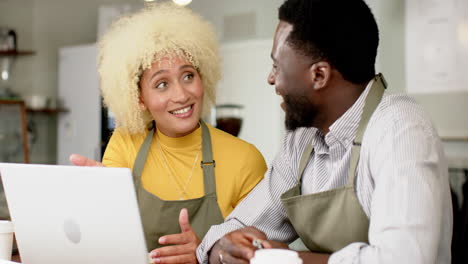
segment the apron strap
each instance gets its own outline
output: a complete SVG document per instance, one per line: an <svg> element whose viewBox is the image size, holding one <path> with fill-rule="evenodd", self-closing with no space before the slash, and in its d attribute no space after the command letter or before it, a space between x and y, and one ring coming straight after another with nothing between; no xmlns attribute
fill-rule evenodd
<svg viewBox="0 0 468 264"><path fill-rule="evenodd" d="M207 126L202 119L200 122L202 129L202 160L200 164L203 170L204 180L204 184L205 196L213 194L216 196L216 182L214 168L216 165L215 161L213 158L211 139L209 130Z"/></svg>
<svg viewBox="0 0 468 264"><path fill-rule="evenodd" d="M363 137L369 121L372 115L379 104L382 98L384 92L387 86L387 84L382 74L380 72L375 78L371 88L366 98L363 110L357 131L357 133L352 145L350 167L348 173L348 181L347 186L354 186L357 172L357 168L359 160L362 141Z"/></svg>
<svg viewBox="0 0 468 264"><path fill-rule="evenodd" d="M152 141L154 134L155 129L156 131L155 123L153 120L148 128L149 131L148 134L144 140L137 155L134 164L133 171L134 183L137 191L141 184L141 175L144 168L149 151Z"/></svg>
<svg viewBox="0 0 468 264"><path fill-rule="evenodd" d="M309 159L310 159L311 153L313 149L313 145L312 144L308 144L305 148L302 154L301 159L299 165L298 182L300 190L301 190L302 180L302 175L305 168L308 163Z"/></svg>

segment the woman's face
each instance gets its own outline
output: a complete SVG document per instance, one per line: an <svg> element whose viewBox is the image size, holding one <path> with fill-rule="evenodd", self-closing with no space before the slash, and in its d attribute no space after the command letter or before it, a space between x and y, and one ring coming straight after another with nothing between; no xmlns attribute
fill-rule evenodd
<svg viewBox="0 0 468 264"><path fill-rule="evenodd" d="M202 81L198 72L189 61L183 58L171 58L164 57L159 61L152 64L151 68L144 71L140 81L140 85L141 91L139 99L140 106L145 110L150 112L156 123L157 128L164 134L171 137L180 137L189 134L197 128L201 116L204 91Z"/></svg>

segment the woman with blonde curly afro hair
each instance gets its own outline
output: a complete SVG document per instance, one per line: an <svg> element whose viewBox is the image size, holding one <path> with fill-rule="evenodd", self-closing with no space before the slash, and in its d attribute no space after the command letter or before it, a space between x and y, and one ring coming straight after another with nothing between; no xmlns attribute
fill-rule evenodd
<svg viewBox="0 0 468 264"><path fill-rule="evenodd" d="M216 36L211 25L188 9L167 3L151 6L115 22L99 43L98 68L102 93L105 104L115 116L116 128L107 146L102 163L74 154L69 158L75 165L90 166L127 167L132 169L147 246L154 263L197 263L195 249L211 225L220 223L263 177L266 167L263 157L254 146L207 124L200 118L214 100L216 84L220 78L220 61ZM113 188L110 182L108 188Z"/></svg>

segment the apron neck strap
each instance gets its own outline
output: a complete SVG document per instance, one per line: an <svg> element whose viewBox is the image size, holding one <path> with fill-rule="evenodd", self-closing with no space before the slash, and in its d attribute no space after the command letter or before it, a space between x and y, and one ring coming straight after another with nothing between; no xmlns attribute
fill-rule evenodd
<svg viewBox="0 0 468 264"><path fill-rule="evenodd" d="M149 151L151 145L155 130L156 130L155 121L152 121L149 127L148 126L148 131L149 131L142 144L139 150L135 160L133 170L133 174L135 187L137 191L141 184L141 178L142 172L144 168Z"/></svg>
<svg viewBox="0 0 468 264"><path fill-rule="evenodd" d="M350 167L348 173L348 181L347 186L354 186L357 172L357 166L359 161L361 146L364 134L367 127L369 121L372 115L379 104L383 96L383 94L387 86L387 84L382 74L380 72L374 79L374 81L366 98L361 117L357 131L356 136L354 140L351 152L351 156Z"/></svg>
<svg viewBox="0 0 468 264"><path fill-rule="evenodd" d="M212 149L211 138L209 130L207 126L203 120L201 120L202 134L202 160L200 164L203 170L204 182L205 196L213 194L216 195L216 187L214 167L216 166L215 160L213 158Z"/></svg>
<svg viewBox="0 0 468 264"><path fill-rule="evenodd" d="M308 144L305 148L302 154L301 159L299 165L298 182L300 189L303 181L301 180L303 172L310 158L310 156L313 150L313 144Z"/></svg>
<svg viewBox="0 0 468 264"><path fill-rule="evenodd" d="M203 168L204 182L204 187L205 195L212 194L216 195L216 188L214 168L215 166L215 162L212 157L212 149L210 133L208 128L203 120L199 120L202 128L202 156L201 167ZM153 120L148 129L149 131L140 148L135 160L133 169L133 173L136 190L141 186L141 177L152 142L156 128L155 122Z"/></svg>

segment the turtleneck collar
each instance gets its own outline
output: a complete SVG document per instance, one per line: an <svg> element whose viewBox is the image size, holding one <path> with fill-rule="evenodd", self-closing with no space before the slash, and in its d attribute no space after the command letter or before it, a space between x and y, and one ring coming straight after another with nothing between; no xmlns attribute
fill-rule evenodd
<svg viewBox="0 0 468 264"><path fill-rule="evenodd" d="M185 136L179 137L170 137L165 135L161 132L158 130L156 130L156 140L159 140L160 144L163 146L176 149L186 149L195 147L199 147L201 144L201 130L202 132L201 126L197 126L199 127L196 129L191 133Z"/></svg>

